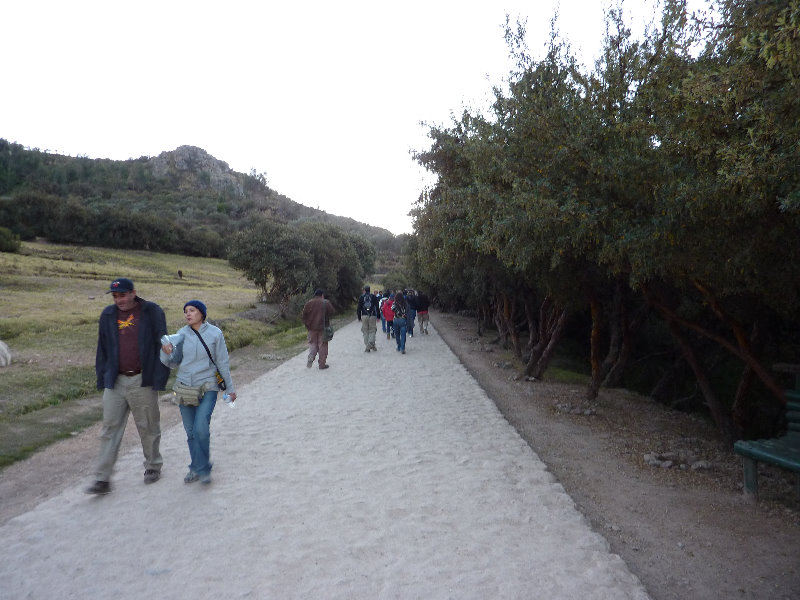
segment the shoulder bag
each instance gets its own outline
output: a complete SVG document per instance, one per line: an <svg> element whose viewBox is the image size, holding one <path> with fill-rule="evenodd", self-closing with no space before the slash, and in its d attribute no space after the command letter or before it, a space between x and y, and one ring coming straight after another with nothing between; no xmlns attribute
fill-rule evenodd
<svg viewBox="0 0 800 600"><path fill-rule="evenodd" d="M212 363L215 367L216 371L216 376L217 385L221 391L226 389L226 384L223 377L221 375L208 347L199 332L192 327L189 328L197 335L199 339L206 351Z"/></svg>
<svg viewBox="0 0 800 600"><path fill-rule="evenodd" d="M323 300L324 331L324 335L323 338L326 343L333 339L334 334L334 330L328 319L327 312L326 308L327 300Z"/></svg>

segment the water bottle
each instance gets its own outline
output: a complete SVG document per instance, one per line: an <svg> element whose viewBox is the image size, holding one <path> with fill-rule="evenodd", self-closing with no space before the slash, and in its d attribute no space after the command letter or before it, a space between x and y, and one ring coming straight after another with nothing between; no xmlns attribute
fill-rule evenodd
<svg viewBox="0 0 800 600"><path fill-rule="evenodd" d="M223 396L223 400L230 408L234 408L235 406L235 401L230 398L230 395L227 391Z"/></svg>
<svg viewBox="0 0 800 600"><path fill-rule="evenodd" d="M175 348L179 344L183 337L182 334L177 333L175 334L166 334L161 336L160 340L162 345L171 344Z"/></svg>

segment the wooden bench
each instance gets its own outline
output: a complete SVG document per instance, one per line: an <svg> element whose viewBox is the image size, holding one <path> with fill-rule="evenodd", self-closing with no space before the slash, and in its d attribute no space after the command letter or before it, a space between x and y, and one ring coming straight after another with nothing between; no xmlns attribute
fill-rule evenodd
<svg viewBox="0 0 800 600"><path fill-rule="evenodd" d="M786 435L777 438L754 440L740 440L735 442L734 451L743 457L744 487L745 495L757 499L758 491L758 462L768 463L795 472L797 492L800 496L800 365L773 365L774 370L783 372L794 373L796 377L795 389L786 391L787 402L786 415L788 424Z"/></svg>

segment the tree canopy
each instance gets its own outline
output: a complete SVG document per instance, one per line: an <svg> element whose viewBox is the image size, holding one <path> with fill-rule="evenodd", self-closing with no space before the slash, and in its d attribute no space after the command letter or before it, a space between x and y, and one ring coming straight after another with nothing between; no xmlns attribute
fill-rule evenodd
<svg viewBox="0 0 800 600"><path fill-rule="evenodd" d="M604 49L593 70L585 73L554 29L545 57L535 61L524 45L524 26L507 27L506 38L517 63L505 89L497 88L489 115L465 112L448 127L432 127L430 148L415 155L419 163L437 176L437 182L421 196L414 210L416 278L435 294L441 304L468 304L494 322L534 376L543 374L568 320L588 323L592 382L587 393L594 398L600 386L621 384L639 343L671 353L691 371L704 403L726 437L757 434L756 412L774 419L774 405L784 402L782 387L768 367L769 360L791 359L799 346L787 334L796 335L800 288L799 155L800 102L798 92L800 15L797 2L722 0L718 12L692 18L683 0L664 0L659 20L639 39L634 39L617 6L607 11ZM723 376L738 361L740 379L734 390L726 389ZM651 386L662 390L672 368Z"/></svg>
<svg viewBox="0 0 800 600"><path fill-rule="evenodd" d="M275 300L286 308L293 298L308 296L316 287L325 290L326 295L339 309L347 306L356 298L366 278L374 269L376 252L369 241L355 234L346 232L332 224L305 222L287 225L264 219L233 236L228 247L228 260L234 268L239 269L258 286L265 298Z"/></svg>

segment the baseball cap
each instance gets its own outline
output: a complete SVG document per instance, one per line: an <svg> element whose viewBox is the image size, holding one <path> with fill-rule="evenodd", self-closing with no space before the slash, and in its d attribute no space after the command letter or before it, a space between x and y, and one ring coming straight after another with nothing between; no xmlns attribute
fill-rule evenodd
<svg viewBox="0 0 800 600"><path fill-rule="evenodd" d="M122 293L130 292L134 291L134 284L131 279L123 278L118 278L111 282L110 289L105 293L111 293L115 292Z"/></svg>

